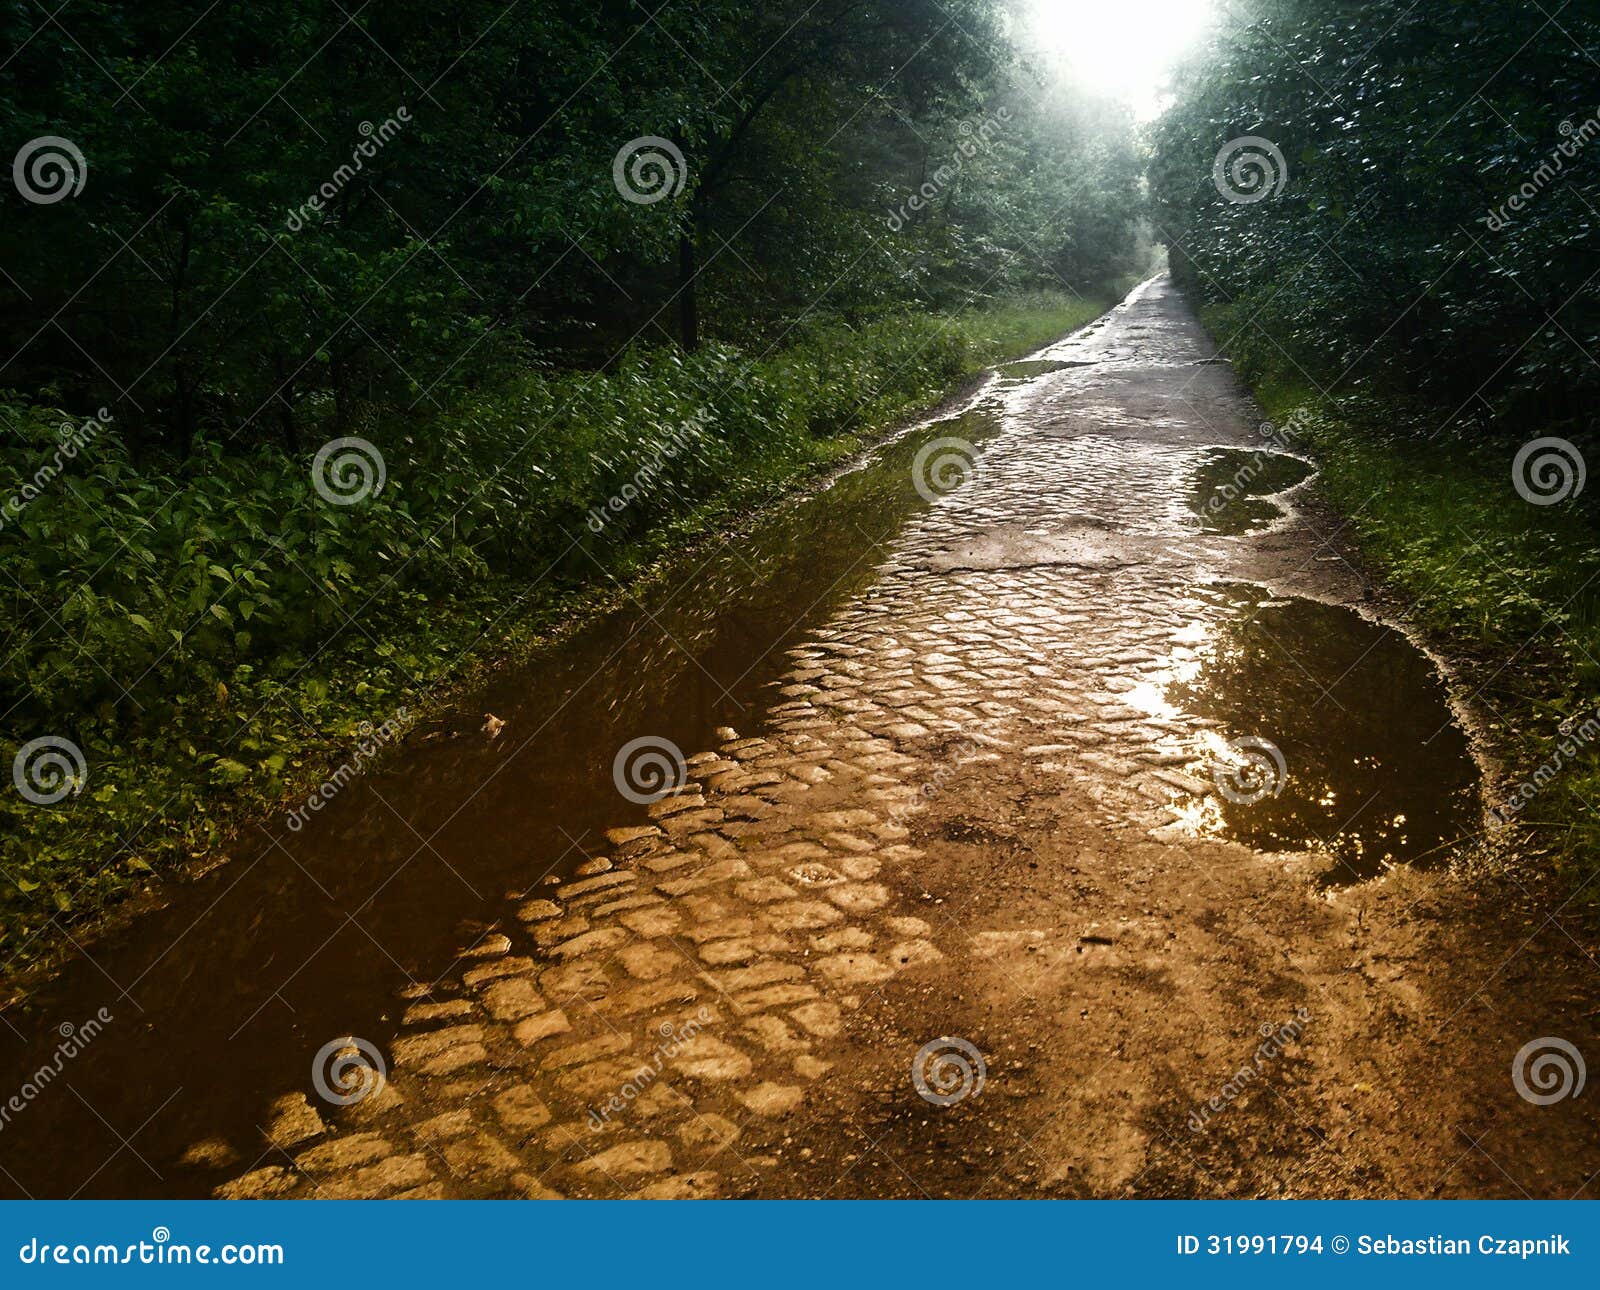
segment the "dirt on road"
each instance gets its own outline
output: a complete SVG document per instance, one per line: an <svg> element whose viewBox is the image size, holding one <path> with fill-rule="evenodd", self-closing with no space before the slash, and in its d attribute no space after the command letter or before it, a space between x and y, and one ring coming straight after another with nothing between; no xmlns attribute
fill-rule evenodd
<svg viewBox="0 0 1600 1290"><path fill-rule="evenodd" d="M973 403L997 431L975 444L959 418L923 444L912 467L933 501L869 556L874 576L796 643L760 717L683 758L643 729L607 845L563 881L529 880L463 942L456 962L403 988L394 1032L329 1045L316 1081L262 1096L257 1132L196 1136L181 1165L223 1196L1591 1196L1600 1164L1600 1117L1568 1054L1596 1056L1596 967L1553 896L1514 861L1488 870L1472 840L1484 827L1464 715L1429 658L1394 628L1326 515L1292 436L1263 421L1169 282L1157 278L1088 330L997 376Z"/></svg>

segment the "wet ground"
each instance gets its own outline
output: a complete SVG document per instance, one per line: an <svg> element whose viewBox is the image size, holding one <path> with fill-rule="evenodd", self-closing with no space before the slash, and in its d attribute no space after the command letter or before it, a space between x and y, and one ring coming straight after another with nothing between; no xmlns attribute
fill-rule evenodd
<svg viewBox="0 0 1600 1290"><path fill-rule="evenodd" d="M952 416L914 430L740 539L700 554L532 669L503 677L454 724L417 732L383 774L352 785L305 831L274 830L257 853L174 895L169 907L106 942L9 1020L18 1081L52 1055L62 1023L113 1015L0 1133L1 1182L36 1195L1287 1195L1578 1194L1600 1166L1593 1099L1538 1106L1517 1095L1510 1064L1524 1042L1553 1034L1594 1051L1594 969L1534 889L1461 872L1482 824L1477 768L1437 668L1378 612L1365 581L1316 510L1309 462L1283 450L1164 279L1085 331L999 374ZM507 721L494 741L477 732L485 708Z"/></svg>

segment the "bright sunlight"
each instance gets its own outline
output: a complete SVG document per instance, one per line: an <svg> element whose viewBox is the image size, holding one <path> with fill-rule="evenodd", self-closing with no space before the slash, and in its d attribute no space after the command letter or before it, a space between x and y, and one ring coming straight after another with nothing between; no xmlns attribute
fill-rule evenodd
<svg viewBox="0 0 1600 1290"><path fill-rule="evenodd" d="M1070 67L1074 80L1088 88L1126 101L1141 121L1157 115L1163 106L1163 88L1170 69L1209 24L1214 14L1212 0L1032 0L1028 13L1035 40L1045 52L1059 57Z"/></svg>

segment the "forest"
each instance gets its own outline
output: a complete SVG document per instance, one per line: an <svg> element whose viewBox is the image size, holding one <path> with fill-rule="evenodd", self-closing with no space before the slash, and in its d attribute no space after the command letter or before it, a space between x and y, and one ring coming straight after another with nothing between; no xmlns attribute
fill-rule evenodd
<svg viewBox="0 0 1600 1290"><path fill-rule="evenodd" d="M995 0L676 2L650 14L635 3L393 3L352 12L323 0L224 0L198 22L186 4L89 0L42 28L29 4L4 6L0 112L19 151L5 199L0 541L5 616L0 715L9 748L44 734L69 740L94 767L70 813L7 796L5 934L92 911L175 854L204 855L224 844L233 803L274 801L317 764L312 754L445 682L471 653L849 450L855 440L998 358L1022 353L1104 308L1149 260L1138 221L1141 164L1128 111L1050 78ZM669 444L674 466L601 526L588 522Z"/></svg>
<svg viewBox="0 0 1600 1290"><path fill-rule="evenodd" d="M422 1277L434 1250L469 1251L472 1271L598 1276L705 1277L652 1241L543 1241L519 1211L365 1206L182 1210L186 1199L1350 1199L1293 1225L1160 1207L1124 1231L1081 1208L936 1239L973 1280L1070 1249L1095 1278L1162 1283L1263 1253L1331 1278L1412 1278L1441 1242L1392 1199L1578 1199L1600 1186L1600 1127L1592 1091L1600 933L1600 437L1600 9L1595 0L303 0L0 0L0 566L0 1234L41 1264L71 1221L4 1203L34 1196L161 1201L161 1210L91 1211L101 1251L221 1249ZM1579 1275L1594 1251L1566 1207L1481 1214ZM865 1247L916 1267L929 1245L893 1208L857 1245L811 1243L863 1280ZM777 1278L821 1279L787 1233Z"/></svg>

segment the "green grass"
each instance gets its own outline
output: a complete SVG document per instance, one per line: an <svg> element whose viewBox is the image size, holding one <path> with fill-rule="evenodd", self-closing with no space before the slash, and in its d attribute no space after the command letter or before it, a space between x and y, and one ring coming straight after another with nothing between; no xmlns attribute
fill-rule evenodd
<svg viewBox="0 0 1600 1290"><path fill-rule="evenodd" d="M0 529L0 593L8 613L0 637L0 746L8 764L22 746L43 735L71 740L88 766L80 793L38 806L8 786L0 798L0 976L55 953L61 927L95 918L172 866L225 859L245 823L281 824L283 809L353 755L364 724L424 717L486 667L529 651L701 536L728 526L849 454L899 418L928 407L982 368L1025 354L1090 321L1113 302L1037 294L949 317L909 315L858 326L814 322L768 356L712 344L689 357L671 349L633 352L603 372L530 371L422 421L379 418L357 432L327 427L314 441L359 432L383 453L387 485L356 506L330 506L311 486L310 456L204 443L186 460L140 458L106 425ZM58 445L64 412L36 401L0 394L0 505L26 487ZM652 459L663 465L625 507L607 510Z"/></svg>
<svg viewBox="0 0 1600 1290"><path fill-rule="evenodd" d="M1537 792L1507 815L1532 833L1520 835L1525 850L1548 853L1591 916L1600 908L1600 883L1585 884L1600 868L1600 738L1563 736L1600 709L1600 538L1588 495L1546 507L1529 504L1513 487L1512 463L1519 446L1541 434L1535 427L1512 439L1437 434L1447 416L1374 396L1341 400L1337 416L1298 379L1268 367L1242 367L1266 413L1277 425L1292 425L1319 461L1323 494L1347 520L1366 564L1410 605L1409 617L1446 655L1460 661L1467 690L1506 775L1490 806L1507 808L1507 795L1538 774ZM1204 319L1215 336L1229 333L1210 315Z"/></svg>

